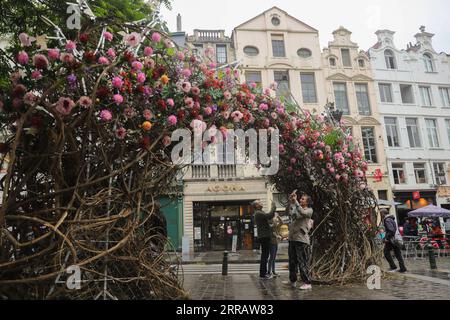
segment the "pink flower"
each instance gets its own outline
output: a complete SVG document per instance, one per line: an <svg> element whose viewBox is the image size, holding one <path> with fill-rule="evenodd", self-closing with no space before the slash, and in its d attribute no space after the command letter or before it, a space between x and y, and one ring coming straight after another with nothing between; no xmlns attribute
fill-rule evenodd
<svg viewBox="0 0 450 320"><path fill-rule="evenodd" d="M105 109L103 109L100 113L100 117L102 121L108 122L109 121L112 119L112 114L109 110Z"/></svg>
<svg viewBox="0 0 450 320"><path fill-rule="evenodd" d="M170 39L166 39L164 42L166 48L170 48L173 47L173 43Z"/></svg>
<svg viewBox="0 0 450 320"><path fill-rule="evenodd" d="M338 174L336 174L335 178L338 182L341 178L342 177Z"/></svg>
<svg viewBox="0 0 450 320"><path fill-rule="evenodd" d="M251 88L255 89L257 86L258 85L254 82L251 82L250 85Z"/></svg>
<svg viewBox="0 0 450 320"><path fill-rule="evenodd" d="M144 83L146 80L146 75L143 73L141 72L137 74L137 81L140 83Z"/></svg>
<svg viewBox="0 0 450 320"><path fill-rule="evenodd" d="M296 158L291 158L290 161L291 164L296 164L297 160Z"/></svg>
<svg viewBox="0 0 450 320"><path fill-rule="evenodd" d="M174 107L175 104L173 99L171 98L170 98L166 100L168 105L171 107Z"/></svg>
<svg viewBox="0 0 450 320"><path fill-rule="evenodd" d="M299 142L304 142L306 140L306 136L304 135L300 135L299 140L298 138Z"/></svg>
<svg viewBox="0 0 450 320"><path fill-rule="evenodd" d="M111 48L107 50L107 54L110 58L114 59L116 57L116 53L114 49Z"/></svg>
<svg viewBox="0 0 450 320"><path fill-rule="evenodd" d="M232 117L234 122L238 122L243 118L243 114L239 111L235 111L231 113L231 117Z"/></svg>
<svg viewBox="0 0 450 320"><path fill-rule="evenodd" d="M212 113L212 108L210 107L206 107L204 110L205 115L211 115Z"/></svg>
<svg viewBox="0 0 450 320"><path fill-rule="evenodd" d="M205 55L210 57L214 55L214 49L211 47L207 47L205 50Z"/></svg>
<svg viewBox="0 0 450 320"><path fill-rule="evenodd" d="M23 100L25 104L33 106L31 105L33 105L37 102L38 98L35 94L31 92L27 92L24 97Z"/></svg>
<svg viewBox="0 0 450 320"><path fill-rule="evenodd" d="M33 63L35 67L42 70L47 69L48 65L48 62L47 57L42 54L36 54L33 58Z"/></svg>
<svg viewBox="0 0 450 320"><path fill-rule="evenodd" d="M230 100L232 97L231 93L229 91L225 91L224 93L224 97L225 99Z"/></svg>
<svg viewBox="0 0 450 320"><path fill-rule="evenodd" d="M187 78L189 78L192 74L191 70L189 69L183 69L182 71L182 75L186 77Z"/></svg>
<svg viewBox="0 0 450 320"><path fill-rule="evenodd" d="M145 47L144 51L144 55L147 56L151 56L153 53L153 48L148 46L146 47Z"/></svg>
<svg viewBox="0 0 450 320"><path fill-rule="evenodd" d="M172 143L171 141L171 137L166 135L166 136L163 137L163 141L162 141L164 146L166 147L170 145Z"/></svg>
<svg viewBox="0 0 450 320"><path fill-rule="evenodd" d="M72 54L68 53L62 53L60 56L60 60L65 63L72 63L74 60L74 58Z"/></svg>
<svg viewBox="0 0 450 320"><path fill-rule="evenodd" d="M155 67L155 61L153 59L149 58L148 57L145 61L145 66L150 69L154 69Z"/></svg>
<svg viewBox="0 0 450 320"><path fill-rule="evenodd" d="M174 115L170 115L167 119L169 125L173 126L177 124L177 117Z"/></svg>
<svg viewBox="0 0 450 320"><path fill-rule="evenodd" d="M293 172L293 167L288 167L287 170L289 172Z"/></svg>
<svg viewBox="0 0 450 320"><path fill-rule="evenodd" d="M147 120L151 120L153 117L153 115L151 111L152 110L146 109L143 112L143 117Z"/></svg>
<svg viewBox="0 0 450 320"><path fill-rule="evenodd" d="M185 56L183 52L178 52L177 55L178 60L183 61L185 60Z"/></svg>
<svg viewBox="0 0 450 320"><path fill-rule="evenodd" d="M75 104L72 99L65 97L61 97L56 104L56 110L63 115L69 115L74 107L75 107Z"/></svg>
<svg viewBox="0 0 450 320"><path fill-rule="evenodd" d="M81 96L78 102L79 105L85 108L89 108L92 104L92 100L90 98L86 96L82 96L82 98Z"/></svg>
<svg viewBox="0 0 450 320"><path fill-rule="evenodd" d="M65 47L68 52L72 52L75 48L76 50L76 43L73 41L69 40L68 42L67 40L67 43Z"/></svg>
<svg viewBox="0 0 450 320"><path fill-rule="evenodd" d="M268 110L268 105L264 103L261 103L259 107L260 112L261 111L265 111Z"/></svg>
<svg viewBox="0 0 450 320"><path fill-rule="evenodd" d="M224 119L229 119L230 115L230 112L228 111L225 111L221 112L221 113Z"/></svg>
<svg viewBox="0 0 450 320"><path fill-rule="evenodd" d="M112 83L113 87L120 89L123 85L124 82L123 81L121 77L117 76L113 78Z"/></svg>
<svg viewBox="0 0 450 320"><path fill-rule="evenodd" d="M191 90L194 95L199 95L200 93L200 89L197 87L192 87L192 88Z"/></svg>
<svg viewBox="0 0 450 320"><path fill-rule="evenodd" d="M330 173L333 174L335 173L335 169L336 168L332 167L330 168L329 169Z"/></svg>
<svg viewBox="0 0 450 320"><path fill-rule="evenodd" d="M265 88L264 90L264 94L268 96L269 96L271 92L269 88Z"/></svg>
<svg viewBox="0 0 450 320"><path fill-rule="evenodd" d="M130 34L125 35L124 40L124 42L128 45L133 47L139 44L140 40L141 40L141 36L139 33L133 32Z"/></svg>
<svg viewBox="0 0 450 320"><path fill-rule="evenodd" d="M278 117L278 115L274 112L272 112L271 115L272 119L276 120Z"/></svg>
<svg viewBox="0 0 450 320"><path fill-rule="evenodd" d="M32 45L32 41L33 42L37 39L33 37L31 37L26 33L23 33L19 34L19 39L23 47L28 47Z"/></svg>
<svg viewBox="0 0 450 320"><path fill-rule="evenodd" d="M113 39L113 34L107 31L106 31L102 33L104 34L103 35L105 39L105 40L110 41L114 40Z"/></svg>
<svg viewBox="0 0 450 320"><path fill-rule="evenodd" d="M36 80L41 78L42 76L41 72L37 70L34 70L31 74L32 79L35 79Z"/></svg>
<svg viewBox="0 0 450 320"><path fill-rule="evenodd" d="M117 138L122 140L123 139L126 137L126 129L122 127L121 127L116 130L116 136Z"/></svg>
<svg viewBox="0 0 450 320"><path fill-rule="evenodd" d="M191 89L191 85L190 83L186 81L187 82L183 82L181 85L182 89L185 93L189 93Z"/></svg>
<svg viewBox="0 0 450 320"><path fill-rule="evenodd" d="M141 62L137 61L133 61L132 64L132 68L136 70L142 70L143 68L143 66Z"/></svg>
<svg viewBox="0 0 450 320"><path fill-rule="evenodd" d="M17 57L17 61L21 64L24 65L28 64L29 57L27 53L24 51L20 51Z"/></svg>
<svg viewBox="0 0 450 320"><path fill-rule="evenodd" d="M99 58L98 61L99 64L108 64L109 62L109 60L105 57L103 56Z"/></svg>
<svg viewBox="0 0 450 320"><path fill-rule="evenodd" d="M60 53L59 49L53 48L55 49L48 49L48 56L50 60L55 60L59 59Z"/></svg>
<svg viewBox="0 0 450 320"><path fill-rule="evenodd" d="M160 42L161 40L161 35L159 33L155 32L156 33L153 33L151 38L153 42Z"/></svg>
<svg viewBox="0 0 450 320"><path fill-rule="evenodd" d="M123 103L124 99L122 95L118 94L116 94L113 96L114 102L115 100L116 105L121 105L119 104Z"/></svg>
<svg viewBox="0 0 450 320"><path fill-rule="evenodd" d="M192 108L194 107L194 100L192 98L188 97L187 96L184 100L185 103L187 107L191 109Z"/></svg>

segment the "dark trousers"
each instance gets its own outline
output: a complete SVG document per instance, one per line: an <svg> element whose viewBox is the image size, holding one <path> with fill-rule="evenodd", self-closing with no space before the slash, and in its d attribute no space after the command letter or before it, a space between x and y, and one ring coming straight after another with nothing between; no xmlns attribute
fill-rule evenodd
<svg viewBox="0 0 450 320"><path fill-rule="evenodd" d="M268 268L268 273L271 274L275 274L275 262L277 254L278 248L278 244L271 244L270 247L269 257Z"/></svg>
<svg viewBox="0 0 450 320"><path fill-rule="evenodd" d="M297 270L299 270L301 279L304 284L311 284L309 272L310 246L304 243L295 241L290 241L288 250L289 256L289 278L292 283L297 282Z"/></svg>
<svg viewBox="0 0 450 320"><path fill-rule="evenodd" d="M391 269L397 269L397 267L391 255L391 251L393 250L395 255L399 263L401 272L406 270L400 247L388 241L388 242L385 243L384 251L384 255L389 264Z"/></svg>
<svg viewBox="0 0 450 320"><path fill-rule="evenodd" d="M258 239L261 246L261 250L260 269L260 277L263 277L267 275L267 270L268 262L270 251L271 240L270 237L266 237L268 238L260 238Z"/></svg>

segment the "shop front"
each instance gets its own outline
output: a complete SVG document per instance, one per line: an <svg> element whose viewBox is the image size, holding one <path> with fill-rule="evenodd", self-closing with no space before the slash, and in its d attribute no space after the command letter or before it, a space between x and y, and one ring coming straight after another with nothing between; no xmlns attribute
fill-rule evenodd
<svg viewBox="0 0 450 320"><path fill-rule="evenodd" d="M255 240L257 236L254 223L251 203L255 200L261 200L265 210L268 210L268 191L265 180L256 178L231 181L190 181L184 184L183 215L183 236L189 248L188 253L211 251L235 250L252 250L258 246Z"/></svg>
<svg viewBox="0 0 450 320"><path fill-rule="evenodd" d="M400 205L396 206L397 216L398 225L402 225L407 217L409 212L430 205L436 205L436 191L432 190L423 190L421 191L398 191L394 192L394 197L395 201L401 203Z"/></svg>

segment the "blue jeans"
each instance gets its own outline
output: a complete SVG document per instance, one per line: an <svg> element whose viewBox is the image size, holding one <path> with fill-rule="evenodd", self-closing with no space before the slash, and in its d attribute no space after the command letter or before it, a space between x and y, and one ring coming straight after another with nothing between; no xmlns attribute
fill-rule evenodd
<svg viewBox="0 0 450 320"><path fill-rule="evenodd" d="M268 269L268 273L271 274L275 274L275 262L277 254L278 248L278 244L271 244L270 249L269 256Z"/></svg>

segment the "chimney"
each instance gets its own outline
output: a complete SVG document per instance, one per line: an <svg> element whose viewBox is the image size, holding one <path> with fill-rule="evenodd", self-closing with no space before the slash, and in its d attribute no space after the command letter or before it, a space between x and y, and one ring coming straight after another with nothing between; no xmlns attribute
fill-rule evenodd
<svg viewBox="0 0 450 320"><path fill-rule="evenodd" d="M181 32L182 30L182 21L181 14L178 14L177 17L177 32Z"/></svg>

